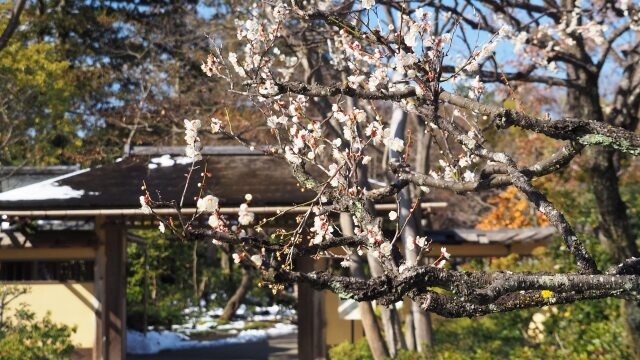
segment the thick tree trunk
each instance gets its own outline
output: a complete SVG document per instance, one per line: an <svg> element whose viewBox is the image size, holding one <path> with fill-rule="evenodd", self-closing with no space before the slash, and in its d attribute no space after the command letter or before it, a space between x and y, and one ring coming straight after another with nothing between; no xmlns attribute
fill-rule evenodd
<svg viewBox="0 0 640 360"><path fill-rule="evenodd" d="M636 238L630 223L627 211L627 207L621 197L619 189L619 181L614 159L615 151L601 147L595 146L587 149L587 170L592 191L595 197L599 218L599 225L601 232L600 240L613 256L615 262L620 262L631 257L640 256L636 242ZM597 83L597 79L580 69L570 68L569 75L582 80L584 88L579 90L573 89L568 89L567 114L574 117L606 122L601 106ZM622 315L625 321L625 340L635 358L640 358L640 305L634 302L624 301L622 305ZM628 126L636 122L631 121Z"/></svg>
<svg viewBox="0 0 640 360"><path fill-rule="evenodd" d="M402 332L400 318L396 308L393 306L391 307L381 307L381 315L385 338L390 353L393 358L396 354L400 349L406 349L406 345L402 336ZM375 277L383 276L384 272L380 263L379 260L369 253L367 255L367 259L372 277Z"/></svg>
<svg viewBox="0 0 640 360"><path fill-rule="evenodd" d="M387 358L389 355L383 339L380 330L371 302L359 302L359 307L362 323L365 333L366 338L375 360ZM363 279L365 279L364 265L361 258L355 254L350 257L351 262L350 269L351 276ZM340 220L340 224L342 232L345 236L350 236L354 234L353 224L351 214L347 213L341 213Z"/></svg>
<svg viewBox="0 0 640 360"><path fill-rule="evenodd" d="M411 214L412 201L411 199L410 188L406 187L399 193L399 225L408 222L401 235L401 238L404 245L407 265L415 265L417 260L417 249L410 250L408 244L414 240L419 234L418 229L420 225ZM423 352L426 350L425 345L431 346L433 342L431 320L429 314L421 309L419 305L409 301L411 308L414 328L415 346L418 351ZM405 130L407 121L407 115L401 108L394 109L391 121L391 130L396 138L404 139ZM389 150L389 157L390 161L400 161L402 154Z"/></svg>
<svg viewBox="0 0 640 360"><path fill-rule="evenodd" d="M411 308L407 313L405 320L405 329L404 336L406 345L409 350L413 351L417 351L415 340L415 333L413 317L413 312ZM405 306L409 306L407 303Z"/></svg>
<svg viewBox="0 0 640 360"><path fill-rule="evenodd" d="M223 313L220 317L220 320L229 321L235 314L238 308L251 287L251 278L252 280L251 271L247 267L243 266L242 269L242 279L240 285L232 296L228 301L224 308Z"/></svg>
<svg viewBox="0 0 640 360"><path fill-rule="evenodd" d="M393 358L399 350L406 349L406 345L402 336L402 331L401 320L395 307L381 307L381 318L383 326L385 340L390 354ZM384 276L384 271L378 259L368 253L367 260L372 277ZM358 168L357 176L360 188L371 189L368 179L368 166L360 164ZM372 214L375 213L374 204L368 200L366 206Z"/></svg>
<svg viewBox="0 0 640 360"><path fill-rule="evenodd" d="M381 307L380 311L383 329L384 337L388 351L391 357L395 357L398 350L402 349L406 349L402 336L402 332L401 321L395 307ZM357 170L357 176L358 186L368 190L371 188L368 180L369 176L368 167L359 163ZM367 260L372 277L383 276L384 272L378 259L367 253ZM347 108L352 111L355 107L354 99L348 98L346 102ZM366 206L373 215L375 211L374 205L371 201L367 201ZM346 219L352 224L352 220L350 216ZM340 128L339 124L335 124L336 128ZM343 80L346 81L346 76ZM336 119L331 120L336 122Z"/></svg>

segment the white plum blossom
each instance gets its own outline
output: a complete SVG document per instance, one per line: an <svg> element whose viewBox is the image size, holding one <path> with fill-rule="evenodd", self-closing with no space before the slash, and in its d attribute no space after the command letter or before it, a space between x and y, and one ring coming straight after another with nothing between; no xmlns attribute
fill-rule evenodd
<svg viewBox="0 0 640 360"><path fill-rule="evenodd" d="M232 66L236 72L236 73L242 77L246 77L246 73L244 69L238 62L237 54L231 51L228 55L228 59Z"/></svg>
<svg viewBox="0 0 640 360"><path fill-rule="evenodd" d="M356 122L360 123L365 121L367 117L366 112L360 109L355 109L352 111L352 115Z"/></svg>
<svg viewBox="0 0 640 360"><path fill-rule="evenodd" d="M366 77L363 75L352 75L348 77L347 76L348 85L352 88L357 89L360 85L365 79Z"/></svg>
<svg viewBox="0 0 640 360"><path fill-rule="evenodd" d="M389 256L391 253L392 247L391 243L387 242L385 242L380 245L380 252L385 255Z"/></svg>
<svg viewBox="0 0 640 360"><path fill-rule="evenodd" d="M145 196L140 196L139 200L141 205L141 210L144 214L148 214L147 215L152 213L152 209L150 207L147 203L147 197Z"/></svg>
<svg viewBox="0 0 640 360"><path fill-rule="evenodd" d="M404 141L401 139L395 137L389 136L391 137L386 137L383 141L385 145L386 145L392 150L398 152L402 152L404 149Z"/></svg>
<svg viewBox="0 0 640 360"><path fill-rule="evenodd" d="M348 257L346 257L340 262L340 266L344 268L347 268L354 264L353 260L352 262Z"/></svg>
<svg viewBox="0 0 640 360"><path fill-rule="evenodd" d="M468 182L472 182L475 181L475 174L469 170L466 170L463 175L463 177L464 181Z"/></svg>
<svg viewBox="0 0 640 360"><path fill-rule="evenodd" d="M484 92L485 88L484 84L480 81L480 77L476 76L473 82L471 83L469 93L469 97L476 98L480 97Z"/></svg>
<svg viewBox="0 0 640 360"><path fill-rule="evenodd" d="M211 129L212 133L216 133L220 132L223 122L218 119L214 117L212 117L211 120Z"/></svg>
<svg viewBox="0 0 640 360"><path fill-rule="evenodd" d="M406 45L413 48L416 44L416 38L418 37L420 28L421 27L420 23L414 22L414 23L410 25L409 31L405 34L404 39Z"/></svg>
<svg viewBox="0 0 640 360"><path fill-rule="evenodd" d="M263 260L261 255L256 254L251 256L250 259L256 266L261 266Z"/></svg>
<svg viewBox="0 0 640 360"><path fill-rule="evenodd" d="M384 133L382 125L378 122L376 121L371 123L367 126L365 130L365 134L371 138L373 142L374 145L376 145L382 141L383 141L383 137Z"/></svg>
<svg viewBox="0 0 640 360"><path fill-rule="evenodd" d="M370 9L375 6L375 0L361 0L362 4L362 8L365 9Z"/></svg>
<svg viewBox="0 0 640 360"><path fill-rule="evenodd" d="M285 149L285 159L292 164L297 165L301 164L302 162L302 158L293 152L292 148L288 145Z"/></svg>
<svg viewBox="0 0 640 360"><path fill-rule="evenodd" d="M233 255L232 253L233 262L237 264L241 262L243 257L243 254L238 253L234 253Z"/></svg>
<svg viewBox="0 0 640 360"><path fill-rule="evenodd" d="M333 187L338 187L338 186L340 182L339 173L339 167L337 164L333 163L329 165L329 176L331 177L330 184Z"/></svg>
<svg viewBox="0 0 640 360"><path fill-rule="evenodd" d="M160 232L164 234L165 232L165 226L163 222L160 222L158 228Z"/></svg>
<svg viewBox="0 0 640 360"><path fill-rule="evenodd" d="M274 17L276 21L281 21L285 20L289 13L289 10L286 4L282 3L280 3L274 8L273 13Z"/></svg>
<svg viewBox="0 0 640 360"><path fill-rule="evenodd" d="M381 243L384 239L381 229L376 225L371 224L367 224L365 227L366 231L366 235L368 239L369 244Z"/></svg>
<svg viewBox="0 0 640 360"><path fill-rule="evenodd" d="M184 119L185 131L185 140L187 144L185 151L186 156L190 158L194 161L197 161L203 159L200 153L201 147L201 143L198 137L198 131L201 127L201 120L188 120Z"/></svg>
<svg viewBox="0 0 640 360"><path fill-rule="evenodd" d="M207 76L211 77L214 75L220 76L221 72L221 70L220 72L221 67L218 60L213 54L209 54L207 58L207 61L202 63L201 68L201 69Z"/></svg>
<svg viewBox="0 0 640 360"><path fill-rule="evenodd" d="M418 61L417 57L412 53L407 53L403 50L400 50L395 56L395 62L394 60L396 70L402 74L406 74L407 68Z"/></svg>
<svg viewBox="0 0 640 360"><path fill-rule="evenodd" d="M315 244L319 244L324 240L332 237L333 228L329 222L326 215L319 215L314 217L314 226L310 229L314 236L312 242Z"/></svg>
<svg viewBox="0 0 640 360"><path fill-rule="evenodd" d="M215 213L211 215L208 220L208 225L212 227L213 229L217 229L223 225L223 223L221 219L217 213Z"/></svg>
<svg viewBox="0 0 640 360"><path fill-rule="evenodd" d="M245 226L249 225L254 222L255 215L253 212L249 212L248 210L249 208L247 204L241 204L240 207L238 215L239 215L238 220L239 224Z"/></svg>
<svg viewBox="0 0 640 360"><path fill-rule="evenodd" d="M460 166L462 168L469 167L467 166L471 165L472 161L470 156L461 156L458 161L458 166ZM470 133L472 133L471 131Z"/></svg>
<svg viewBox="0 0 640 360"><path fill-rule="evenodd" d="M271 116L267 119L267 123L270 128L275 128L279 126L280 125L286 125L289 119L285 116L279 116L281 117L275 116Z"/></svg>
<svg viewBox="0 0 640 360"><path fill-rule="evenodd" d="M341 165L345 163L347 159L347 158L344 153L339 150L334 148L332 151L332 157Z"/></svg>
<svg viewBox="0 0 640 360"><path fill-rule="evenodd" d="M388 216L391 221L395 221L398 217L398 213L396 211L393 211L389 212Z"/></svg>
<svg viewBox="0 0 640 360"><path fill-rule="evenodd" d="M416 245L417 245L422 248L427 244L427 239L426 237L422 237L418 236L415 240Z"/></svg>
<svg viewBox="0 0 640 360"><path fill-rule="evenodd" d="M218 210L219 199L216 197L212 195L208 195L203 198L198 198L196 206L198 211L201 212L212 212L216 210Z"/></svg>
<svg viewBox="0 0 640 360"><path fill-rule="evenodd" d="M242 34L249 40L256 40L260 35L261 26L260 25L257 20L251 19L250 19L246 21L244 25L246 30L247 31Z"/></svg>
<svg viewBox="0 0 640 360"><path fill-rule="evenodd" d="M276 84L273 80L267 80L263 83L262 83L258 86L258 90L260 94L268 96L272 96L278 94L279 90Z"/></svg>
<svg viewBox="0 0 640 360"><path fill-rule="evenodd" d="M387 69L383 67L376 69L371 75L368 80L368 84L367 86L369 91L375 91L380 87L388 82L387 71Z"/></svg>
<svg viewBox="0 0 640 360"><path fill-rule="evenodd" d="M441 247L440 254L440 256L446 259L450 259L451 255L452 254L448 253L446 247Z"/></svg>
<svg viewBox="0 0 640 360"><path fill-rule="evenodd" d="M527 38L528 40L529 34L526 32L520 32L513 40L512 42L514 46L514 52L517 53L522 53L526 44Z"/></svg>

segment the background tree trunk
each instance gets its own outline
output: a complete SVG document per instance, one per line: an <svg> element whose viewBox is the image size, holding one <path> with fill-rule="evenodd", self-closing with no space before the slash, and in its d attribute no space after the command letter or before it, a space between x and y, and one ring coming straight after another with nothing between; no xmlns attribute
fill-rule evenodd
<svg viewBox="0 0 640 360"><path fill-rule="evenodd" d="M232 296L228 301L224 308L223 313L220 317L220 320L226 321L230 321L233 316L242 302L245 296L251 287L251 279L252 281L251 271L248 267L244 266L242 268L242 279L240 285Z"/></svg>
<svg viewBox="0 0 640 360"><path fill-rule="evenodd" d="M595 199L599 217L600 239L603 244L613 256L615 262L620 262L631 257L636 257L640 256L636 242L636 238L630 223L627 211L627 207L620 194L619 185L618 170L615 164L615 151L597 146L592 146L587 149L588 160L586 169ZM569 66L568 71L569 75L579 79L583 87L580 89L568 88L566 107L567 115L579 118L611 123L615 119L605 119L600 102L597 79L597 75L591 74L580 68ZM640 358L640 306L636 302L623 301L621 314L625 320L626 342L635 358ZM628 121L626 126L634 129L638 121ZM637 111L632 116L638 117Z"/></svg>
<svg viewBox="0 0 640 360"><path fill-rule="evenodd" d="M417 249L409 250L408 244L414 241L415 237L419 235L418 231L420 224L416 222L416 218L411 215L412 200L409 186L405 188L398 194L399 200L399 212L398 222L401 226L406 222L408 222L401 235L401 238L404 245L406 262L408 266L416 264L417 258ZM407 300L411 307L416 350L423 352L426 350L424 344L431 346L433 342L432 335L431 320L429 314L422 310L418 304ZM405 139L405 135L407 119L407 114L401 108L396 108L393 112L390 128L396 138ZM401 161L402 154L389 149L389 161Z"/></svg>
<svg viewBox="0 0 640 360"><path fill-rule="evenodd" d="M362 323L366 338L373 355L376 360L387 358L389 355L383 339L380 330L371 302L359 302L359 307ZM363 279L365 278L364 265L360 256L353 254L350 258L351 262L350 267L351 276ZM341 213L340 218L340 224L342 232L345 236L350 236L354 234L353 223L350 213Z"/></svg>

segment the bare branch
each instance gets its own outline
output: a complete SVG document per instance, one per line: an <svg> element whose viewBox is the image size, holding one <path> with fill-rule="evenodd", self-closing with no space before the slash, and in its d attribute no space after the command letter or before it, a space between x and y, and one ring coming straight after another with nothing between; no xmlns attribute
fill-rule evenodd
<svg viewBox="0 0 640 360"><path fill-rule="evenodd" d="M17 0L17 3L13 6L11 17L5 29L0 36L0 51L6 47L10 39L18 27L20 22L20 17L23 10L28 0Z"/></svg>

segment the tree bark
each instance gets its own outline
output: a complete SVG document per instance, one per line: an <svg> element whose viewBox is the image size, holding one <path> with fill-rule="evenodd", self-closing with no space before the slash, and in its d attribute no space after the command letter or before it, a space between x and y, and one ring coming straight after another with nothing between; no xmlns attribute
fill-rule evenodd
<svg viewBox="0 0 640 360"><path fill-rule="evenodd" d="M411 195L409 187L405 187L398 195L399 199L399 214L398 221L400 225L408 223L402 232L401 238L404 245L406 262L408 266L416 264L417 258L417 249L410 250L409 243L413 241L419 235L418 230L419 225L411 213ZM417 351L423 352L426 350L425 345L433 345L430 316L415 302L409 301L411 308L414 328L415 344ZM407 119L407 115L401 108L395 108L391 120L391 130L396 138L405 139L405 135ZM400 161L402 154L389 149L389 157L390 161Z"/></svg>
<svg viewBox="0 0 640 360"><path fill-rule="evenodd" d="M631 226L627 212L627 207L620 194L618 174L614 159L616 151L598 146L594 146L587 149L587 170L591 188L595 198L599 217L599 227L602 233L600 237L601 241L611 254L616 262L620 262L631 257L639 257L639 254L635 235ZM569 75L581 80L583 88L579 90L568 88L567 114L571 116L594 120L601 122L606 122L600 103L600 98L598 90L597 78L580 69L568 67ZM634 302L623 301L621 314L625 321L625 340L635 358L640 358L640 305ZM636 123L631 121L629 125Z"/></svg>
<svg viewBox="0 0 640 360"><path fill-rule="evenodd" d="M402 330L401 321L396 309L393 305L392 307L380 307L384 337L389 354L393 358L400 349L407 349L402 336ZM368 165L359 164L357 168L357 176L358 186L364 189L370 190ZM374 277L383 275L384 272L378 259L367 253L367 260L371 274ZM348 98L346 102L348 108L351 112L356 107L356 103L354 99ZM366 205L371 214L375 214L375 208L373 203L368 199ZM348 220L352 226L352 220L349 215ZM347 80L343 73L343 81ZM339 128L338 124L335 128ZM334 118L332 121L336 121Z"/></svg>
<svg viewBox="0 0 640 360"><path fill-rule="evenodd" d="M394 305L389 307L381 307L381 315L384 331L385 339L387 343L387 346L392 357L395 357L396 353L401 349L406 349L406 345L402 336L402 332L400 320L397 310ZM372 277L382 276L384 272L380 263L379 260L369 253L368 252L367 258Z"/></svg>
<svg viewBox="0 0 640 360"><path fill-rule="evenodd" d="M362 323L365 333L366 338L375 360L386 359L389 355L383 339L380 330L371 302L365 301L359 303L359 307ZM360 256L355 254L350 257L351 262L350 267L350 272L352 276L365 280L364 266ZM349 213L341 213L340 218L340 224L342 232L345 236L350 236L354 234L353 227L353 222Z"/></svg>
<svg viewBox="0 0 640 360"><path fill-rule="evenodd" d="M223 313L220 317L220 320L229 321L235 314L238 308L251 287L251 278L252 280L251 272L249 268L243 265L242 270L242 279L240 284L236 291L228 301L224 308Z"/></svg>

